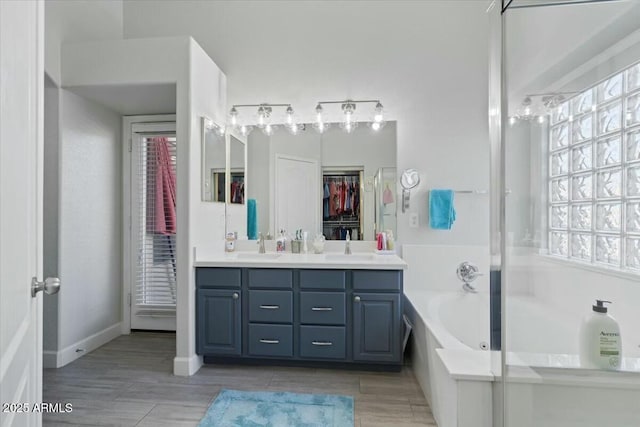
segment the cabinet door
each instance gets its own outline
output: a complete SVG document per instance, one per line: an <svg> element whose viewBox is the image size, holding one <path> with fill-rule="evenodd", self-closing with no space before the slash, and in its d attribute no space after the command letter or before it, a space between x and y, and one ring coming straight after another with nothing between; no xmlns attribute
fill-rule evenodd
<svg viewBox="0 0 640 427"><path fill-rule="evenodd" d="M198 354L241 355L241 294L239 290L203 289L199 289L197 295L197 344Z"/></svg>
<svg viewBox="0 0 640 427"><path fill-rule="evenodd" d="M353 296L353 330L354 334L353 357L354 361L370 361L394 363L401 361L401 327L400 294L362 293L355 292Z"/></svg>

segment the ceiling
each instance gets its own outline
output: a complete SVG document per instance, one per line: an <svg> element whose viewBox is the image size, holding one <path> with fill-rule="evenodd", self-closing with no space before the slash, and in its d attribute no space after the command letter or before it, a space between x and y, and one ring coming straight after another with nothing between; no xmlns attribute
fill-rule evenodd
<svg viewBox="0 0 640 427"><path fill-rule="evenodd" d="M175 84L148 84L146 85L97 86L77 86L69 87L68 89L81 96L99 103L123 115L169 114L176 113L176 88Z"/></svg>

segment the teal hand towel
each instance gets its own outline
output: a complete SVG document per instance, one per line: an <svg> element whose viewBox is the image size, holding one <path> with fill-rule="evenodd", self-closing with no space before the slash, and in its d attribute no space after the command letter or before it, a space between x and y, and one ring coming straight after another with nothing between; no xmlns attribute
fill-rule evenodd
<svg viewBox="0 0 640 427"><path fill-rule="evenodd" d="M443 230L450 230L456 218L456 212L454 208L454 190L438 189L430 190L429 197L429 207L430 227L434 229Z"/></svg>
<svg viewBox="0 0 640 427"><path fill-rule="evenodd" d="M256 199L247 199L247 235L249 240L257 240L258 237L257 232L257 203Z"/></svg>

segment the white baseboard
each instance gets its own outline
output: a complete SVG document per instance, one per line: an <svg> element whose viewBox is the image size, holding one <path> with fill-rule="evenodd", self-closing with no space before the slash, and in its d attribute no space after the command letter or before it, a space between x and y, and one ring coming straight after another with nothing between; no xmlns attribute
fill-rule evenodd
<svg viewBox="0 0 640 427"><path fill-rule="evenodd" d="M200 368L203 364L203 358L195 353L192 357L174 357L174 375L179 376L190 376L196 373Z"/></svg>
<svg viewBox="0 0 640 427"><path fill-rule="evenodd" d="M59 351L43 351L43 368L58 368L62 367L105 344L119 336L122 335L122 327L120 322L117 323L75 343ZM78 348L85 351L77 352Z"/></svg>

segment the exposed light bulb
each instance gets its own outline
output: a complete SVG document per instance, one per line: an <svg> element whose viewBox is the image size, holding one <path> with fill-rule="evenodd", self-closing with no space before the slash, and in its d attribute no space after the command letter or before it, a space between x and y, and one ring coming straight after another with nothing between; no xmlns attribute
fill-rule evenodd
<svg viewBox="0 0 640 427"><path fill-rule="evenodd" d="M531 113L531 109L528 105L524 110L524 114L525 116L529 116Z"/></svg>
<svg viewBox="0 0 640 427"><path fill-rule="evenodd" d="M288 125L293 125L293 117L294 111L291 106L288 106L286 110L286 120Z"/></svg>
<svg viewBox="0 0 640 427"><path fill-rule="evenodd" d="M509 124L513 126L516 122L516 118L515 116L511 116L510 118L509 116Z"/></svg>
<svg viewBox="0 0 640 427"><path fill-rule="evenodd" d="M320 103L316 107L316 120L319 124L320 123L323 121L322 118L323 109Z"/></svg>
<svg viewBox="0 0 640 427"><path fill-rule="evenodd" d="M376 105L375 109L374 122L375 122L379 123L383 121L383 107L381 103L379 101Z"/></svg>
<svg viewBox="0 0 640 427"><path fill-rule="evenodd" d="M539 115L537 120L539 124L543 124L545 121L545 117L543 115Z"/></svg>
<svg viewBox="0 0 640 427"><path fill-rule="evenodd" d="M372 130L376 131L376 132L380 130L381 127L379 122L377 121L376 121L371 124L371 126Z"/></svg>
<svg viewBox="0 0 640 427"><path fill-rule="evenodd" d="M350 111L345 111L345 122L347 123L351 123L353 120L352 114L354 114Z"/></svg>
<svg viewBox="0 0 640 427"><path fill-rule="evenodd" d="M233 108L230 111L231 121L231 125L235 127L236 125L237 127L237 122L238 112L236 108L235 107L231 107Z"/></svg>
<svg viewBox="0 0 640 427"><path fill-rule="evenodd" d="M265 125L267 121L267 119L269 115L268 109L261 105L258 109L258 127L262 129Z"/></svg>

